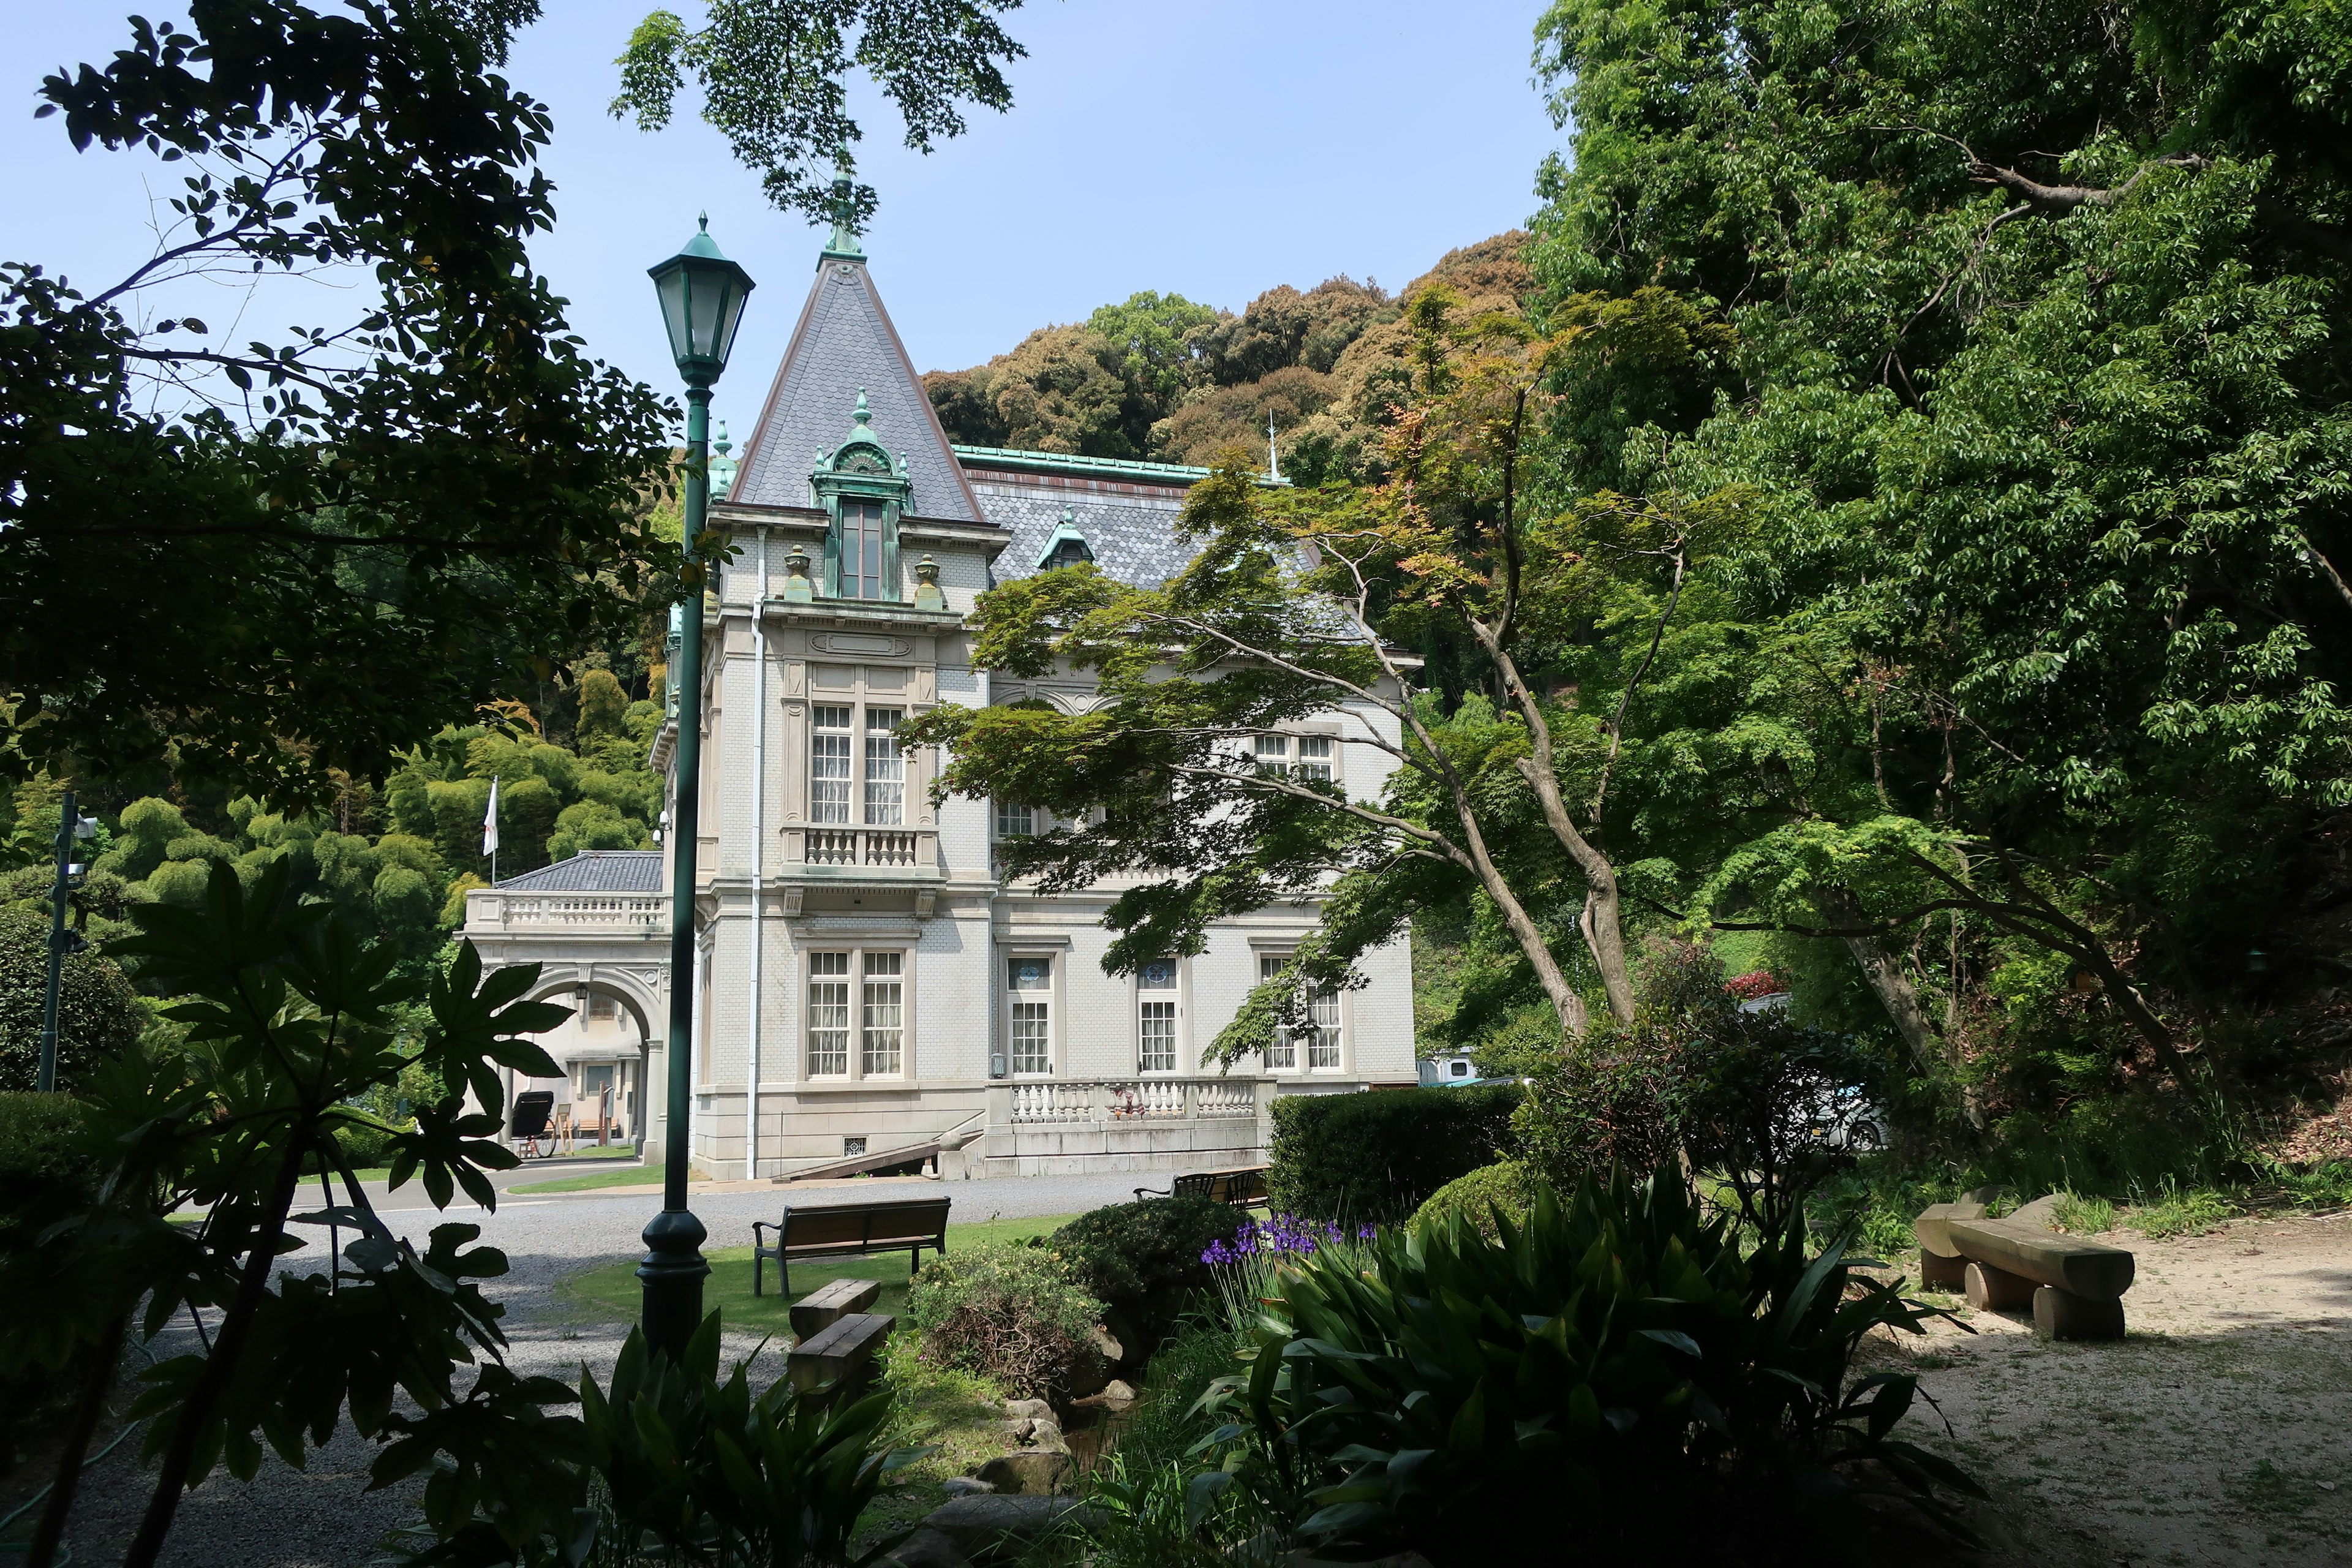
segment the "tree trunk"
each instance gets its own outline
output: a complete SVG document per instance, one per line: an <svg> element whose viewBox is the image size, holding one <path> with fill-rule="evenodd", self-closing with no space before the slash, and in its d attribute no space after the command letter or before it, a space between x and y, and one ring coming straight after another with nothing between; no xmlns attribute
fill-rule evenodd
<svg viewBox="0 0 2352 1568"><path fill-rule="evenodd" d="M125 1342L128 1313L117 1317L95 1350L91 1366L77 1405L47 1501L30 1545L27 1560L28 1568L49 1568L60 1545L89 1447L100 1418Z"/></svg>
<svg viewBox="0 0 2352 1568"><path fill-rule="evenodd" d="M1634 995L1622 942L1621 900L1611 862L1575 826L1567 810L1555 773L1538 759L1520 758L1517 765L1534 790L1549 827L1584 876L1587 885L1587 901L1578 924L1601 975L1612 1014L1621 1023L1631 1023L1634 1015ZM1540 748L1549 752L1548 739Z"/></svg>
<svg viewBox="0 0 2352 1568"><path fill-rule="evenodd" d="M257 1228L236 1295L215 1336L205 1367L180 1411L150 1503L123 1561L123 1568L154 1568L188 1482L188 1472L203 1427L226 1390L275 1268L278 1249L299 1182L305 1151L299 1142L288 1151L275 1181L263 1223Z"/></svg>
<svg viewBox="0 0 2352 1568"><path fill-rule="evenodd" d="M1874 936L1850 935L1842 939L1897 1031L1923 1078L1934 1076L1940 1057L1934 1025L1901 964ZM1857 898L1850 889L1841 887L1822 889L1816 901L1829 925L1853 930L1870 923Z"/></svg>

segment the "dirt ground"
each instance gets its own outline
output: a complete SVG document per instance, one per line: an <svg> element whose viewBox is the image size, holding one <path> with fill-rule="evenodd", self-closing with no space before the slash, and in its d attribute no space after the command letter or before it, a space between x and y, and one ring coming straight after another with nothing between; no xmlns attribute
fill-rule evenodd
<svg viewBox="0 0 2352 1568"><path fill-rule="evenodd" d="M1915 1418L1914 1438L1948 1454L1995 1493L1985 1562L2040 1563L2044 1568L2141 1568L2145 1565L2261 1564L2265 1568L2352 1568L2352 1215L2234 1222L2205 1235L2155 1242L2125 1231L2098 1238L2137 1254L2137 1279L2126 1298L2127 1338L2120 1343L2042 1343L2032 1336L2030 1315L1975 1312L1956 1299L1931 1293L1967 1326L1938 1322L1926 1339L1905 1339L1892 1349L1940 1405L1949 1436L1927 1409Z"/></svg>

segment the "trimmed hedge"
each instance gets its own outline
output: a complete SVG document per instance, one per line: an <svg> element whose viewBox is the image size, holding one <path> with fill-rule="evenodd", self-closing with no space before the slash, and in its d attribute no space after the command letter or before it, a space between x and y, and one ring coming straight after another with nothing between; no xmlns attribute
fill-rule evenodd
<svg viewBox="0 0 2352 1568"><path fill-rule="evenodd" d="M1268 1186L1273 1208L1320 1222L1392 1223L1408 1219L1439 1187L1504 1157L1513 1111L1522 1097L1517 1083L1454 1088L1414 1089L1322 1096L1285 1096L1273 1102L1275 1131Z"/></svg>

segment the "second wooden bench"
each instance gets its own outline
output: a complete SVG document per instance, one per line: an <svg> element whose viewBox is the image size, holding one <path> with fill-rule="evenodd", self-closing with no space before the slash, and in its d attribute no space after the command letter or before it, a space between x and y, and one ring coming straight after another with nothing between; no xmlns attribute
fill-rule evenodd
<svg viewBox="0 0 2352 1568"><path fill-rule="evenodd" d="M1931 1205L1914 1223L1921 1251L1923 1284L1963 1288L1970 1305L1981 1310L2032 1310L2037 1334L2044 1339L2087 1340L2122 1339L2126 1322L2121 1300L2135 1279L2136 1256L2127 1250L2010 1220L1990 1219L1982 1204Z"/></svg>

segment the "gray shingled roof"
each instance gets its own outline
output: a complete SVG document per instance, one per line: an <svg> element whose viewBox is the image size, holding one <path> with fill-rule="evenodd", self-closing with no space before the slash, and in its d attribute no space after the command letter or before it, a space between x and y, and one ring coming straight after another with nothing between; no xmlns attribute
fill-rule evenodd
<svg viewBox="0 0 2352 1568"><path fill-rule="evenodd" d="M913 488L907 512L917 517L975 522L983 521L919 381L861 261L829 257L824 261L756 428L743 450L730 500L756 504L805 506L812 500L808 477L821 452L829 453L848 437L859 389L868 395L873 433L895 454L904 454Z"/></svg>
<svg viewBox="0 0 2352 1568"><path fill-rule="evenodd" d="M1124 494L1010 483L993 475L972 480L986 519L1011 531L1013 542L997 557L992 571L1000 583L1036 574L1039 560L1067 505L1075 527L1082 533L1100 571L1110 577L1145 588L1157 587L1191 562L1198 548L1178 536L1177 522L1182 505L1182 492Z"/></svg>
<svg viewBox="0 0 2352 1568"><path fill-rule="evenodd" d="M646 893L661 891L664 882L662 851L655 850L585 851L541 868L504 879L496 885L503 891Z"/></svg>

